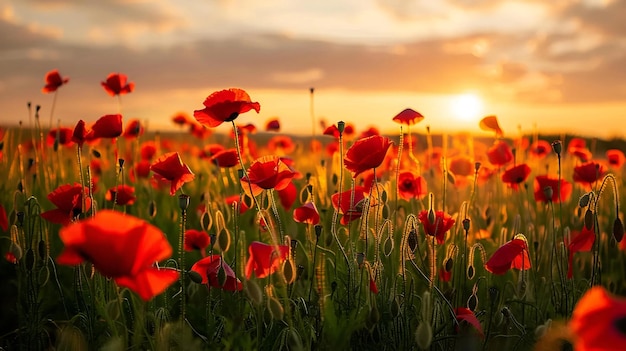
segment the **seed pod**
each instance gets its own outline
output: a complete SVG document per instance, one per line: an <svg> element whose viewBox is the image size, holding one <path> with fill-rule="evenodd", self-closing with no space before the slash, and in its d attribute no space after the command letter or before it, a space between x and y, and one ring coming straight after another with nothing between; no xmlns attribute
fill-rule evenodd
<svg viewBox="0 0 626 351"><path fill-rule="evenodd" d="M412 229L409 233L407 240L407 242L411 251L411 252L415 252L416 249L418 244L417 233L415 229Z"/></svg>
<svg viewBox="0 0 626 351"><path fill-rule="evenodd" d="M453 260L452 258L449 258L445 261L444 268L446 272L451 272L453 267Z"/></svg>
<svg viewBox="0 0 626 351"><path fill-rule="evenodd" d="M560 140L555 140L551 145L553 150L556 154L560 156L562 151L562 144Z"/></svg>
<svg viewBox="0 0 626 351"><path fill-rule="evenodd" d="M468 218L464 218L462 222L463 228L466 232L469 231L470 227L470 219Z"/></svg>
<svg viewBox="0 0 626 351"><path fill-rule="evenodd" d="M358 253L357 254L357 258L356 256L357 263L359 267L360 269L364 263L365 257L364 253L360 252Z"/></svg>
<svg viewBox="0 0 626 351"><path fill-rule="evenodd" d="M261 289L257 283L253 280L248 280L245 285L244 290L246 294L251 301L255 306L259 306L263 301L263 294Z"/></svg>
<svg viewBox="0 0 626 351"><path fill-rule="evenodd" d="M345 123L344 121L340 121L338 122L337 123L337 128L340 134L344 134L343 133L345 129Z"/></svg>
<svg viewBox="0 0 626 351"><path fill-rule="evenodd" d="M188 208L190 201L190 196L185 194L181 194L178 198L179 204L180 209L184 211Z"/></svg>
<svg viewBox="0 0 626 351"><path fill-rule="evenodd" d="M622 239L624 235L624 227L622 222L620 218L618 217L617 217L614 222L613 229L613 235L615 239L618 243L621 242Z"/></svg>
<svg viewBox="0 0 626 351"><path fill-rule="evenodd" d="M50 276L50 271L47 265L44 265L40 271L39 270L39 275L38 277L40 286L44 286L48 283Z"/></svg>
<svg viewBox="0 0 626 351"><path fill-rule="evenodd" d="M368 320L371 324L372 326L379 322L380 318L380 313L376 305L373 305L368 316Z"/></svg>
<svg viewBox="0 0 626 351"><path fill-rule="evenodd" d="M92 155L97 158L100 158L101 156L100 152L98 150L94 149L92 149Z"/></svg>

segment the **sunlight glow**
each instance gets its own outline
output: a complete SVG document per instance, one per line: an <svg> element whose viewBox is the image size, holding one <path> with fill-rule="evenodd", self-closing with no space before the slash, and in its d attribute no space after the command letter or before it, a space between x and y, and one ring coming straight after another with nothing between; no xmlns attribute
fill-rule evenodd
<svg viewBox="0 0 626 351"><path fill-rule="evenodd" d="M450 104L450 108L453 115L457 120L462 121L469 122L476 121L482 116L483 112L483 103L480 97L475 94L471 93L465 93L453 97Z"/></svg>

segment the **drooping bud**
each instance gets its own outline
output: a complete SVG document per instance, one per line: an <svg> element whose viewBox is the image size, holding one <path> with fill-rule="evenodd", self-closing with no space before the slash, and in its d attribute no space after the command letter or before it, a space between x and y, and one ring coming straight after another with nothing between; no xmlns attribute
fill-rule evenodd
<svg viewBox="0 0 626 351"><path fill-rule="evenodd" d="M555 153L560 156L562 151L562 144L560 140L555 140L557 141L552 142L552 148Z"/></svg>
<svg viewBox="0 0 626 351"><path fill-rule="evenodd" d="M179 202L179 206L181 210L186 211L189 205L190 201L190 196L185 194L181 194L178 198Z"/></svg>
<svg viewBox="0 0 626 351"><path fill-rule="evenodd" d="M229 249L231 242L230 234L229 234L228 230L224 229L221 229L217 235L217 241L218 247L220 251L225 252Z"/></svg>
<svg viewBox="0 0 626 351"><path fill-rule="evenodd" d="M415 229L411 229L411 230L409 233L407 240L407 242L411 251L412 252L414 252L416 250L418 243L417 233Z"/></svg>
<svg viewBox="0 0 626 351"><path fill-rule="evenodd" d="M470 220L469 218L465 218L464 220L463 218L462 224L463 228L466 232L469 231L470 227Z"/></svg>
<svg viewBox="0 0 626 351"><path fill-rule="evenodd" d="M617 217L614 222L613 227L613 235L615 239L618 243L623 239L624 233L624 228L623 223L619 217Z"/></svg>
<svg viewBox="0 0 626 351"><path fill-rule="evenodd" d="M202 283L202 277L198 272L194 271L188 271L187 274L193 283L200 284Z"/></svg>
<svg viewBox="0 0 626 351"><path fill-rule="evenodd" d="M587 209L585 213L584 220L584 224L585 228L590 229L594 228L594 217L593 212L589 209Z"/></svg>
<svg viewBox="0 0 626 351"><path fill-rule="evenodd" d="M296 277L296 275L295 264L292 259L286 259L283 265L283 274L285 278L287 284L291 284L295 281Z"/></svg>
<svg viewBox="0 0 626 351"><path fill-rule="evenodd" d="M415 333L415 341L417 345L421 350L425 350L429 348L432 342L433 334L432 327L428 321L421 321L418 326Z"/></svg>
<svg viewBox="0 0 626 351"><path fill-rule="evenodd" d="M263 294L261 289L257 283L253 280L248 280L245 285L244 290L249 299L250 299L255 306L259 306L263 301Z"/></svg>
<svg viewBox="0 0 626 351"><path fill-rule="evenodd" d="M284 314L284 309L280 302L274 296L270 296L269 298L268 296L268 309L272 317L276 320L283 320Z"/></svg>
<svg viewBox="0 0 626 351"><path fill-rule="evenodd" d="M318 224L319 225L315 225L314 229L315 231L316 239L319 239L320 235L321 236L323 228L323 226Z"/></svg>
<svg viewBox="0 0 626 351"><path fill-rule="evenodd" d="M552 187L550 186L548 186L543 189L543 191L545 196L548 201L551 201L554 193Z"/></svg>
<svg viewBox="0 0 626 351"><path fill-rule="evenodd" d="M359 267L360 268L361 268L364 262L365 258L365 254L361 252L359 252L356 257L357 263Z"/></svg>
<svg viewBox="0 0 626 351"><path fill-rule="evenodd" d="M585 207L589 204L590 200L591 193L585 193L584 195L580 197L579 202L579 207Z"/></svg>

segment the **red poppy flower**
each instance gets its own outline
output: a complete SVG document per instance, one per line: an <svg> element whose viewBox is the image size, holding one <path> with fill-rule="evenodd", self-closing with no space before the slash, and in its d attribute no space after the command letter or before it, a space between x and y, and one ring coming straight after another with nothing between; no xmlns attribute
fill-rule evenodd
<svg viewBox="0 0 626 351"><path fill-rule="evenodd" d="M47 137L46 142L48 146L53 146L57 140L57 134L58 136L58 145L68 146L68 147L73 145L73 129L65 127L61 127L57 129L51 129L48 133Z"/></svg>
<svg viewBox="0 0 626 351"><path fill-rule="evenodd" d="M552 152L552 147L550 143L544 140L538 140L532 144L531 145L529 149L529 151L530 155L536 158L541 159L545 157Z"/></svg>
<svg viewBox="0 0 626 351"><path fill-rule="evenodd" d="M440 281L445 282L449 282L451 278L452 274L452 271L448 271L444 268L446 267L440 267L438 273L439 271L438 277Z"/></svg>
<svg viewBox="0 0 626 351"><path fill-rule="evenodd" d="M422 224L425 232L428 235L436 237L438 244L443 244L445 240L445 233L450 230L455 223L455 221L451 216L446 213L442 211L435 211L435 217L432 223L429 218L429 210L423 210L418 214L418 218Z"/></svg>
<svg viewBox="0 0 626 351"><path fill-rule="evenodd" d="M4 231L6 232L8 230L9 224L7 214L5 208L0 203L0 228Z"/></svg>
<svg viewBox="0 0 626 351"><path fill-rule="evenodd" d="M339 151L339 143L336 141L334 141L327 144L325 150L326 150L326 154L330 157L332 157L335 153Z"/></svg>
<svg viewBox="0 0 626 351"><path fill-rule="evenodd" d="M506 142L500 140L495 142L493 146L487 150L487 156L490 163L495 166L502 166L507 164L513 160L513 154L510 147Z"/></svg>
<svg viewBox="0 0 626 351"><path fill-rule="evenodd" d="M572 184L563 179L559 180L559 179L550 177L545 175L535 177L534 190L534 197L536 201L549 202L549 201L556 202L560 201L566 202L570 198L572 191ZM552 197L548 199L548 194L546 194L546 188L550 188L550 190ZM560 182L560 195L558 192L559 184Z"/></svg>
<svg viewBox="0 0 626 351"><path fill-rule="evenodd" d="M377 294L379 293L379 291L377 287L377 285L374 278L370 275L369 284L369 288L372 293Z"/></svg>
<svg viewBox="0 0 626 351"><path fill-rule="evenodd" d="M451 159L449 163L448 170L449 171L456 176L462 176L464 177L469 176L473 176L475 173L475 162L472 162L469 157L462 156L458 156Z"/></svg>
<svg viewBox="0 0 626 351"><path fill-rule="evenodd" d="M129 288L139 294L142 299L146 301L159 294L178 279L178 272L170 269L159 269L154 267L154 263L168 258L172 255L172 249L165 236L157 227L135 217L108 210L99 210L95 216L61 229L59 234L65 245L65 249L57 259L58 264L70 265L74 266L89 260L101 274L114 280L118 285Z"/></svg>
<svg viewBox="0 0 626 351"><path fill-rule="evenodd" d="M398 189L400 197L406 200L410 200L414 198L422 198L427 192L427 186L425 180L420 176L415 175L412 171L404 171L399 174L398 179Z"/></svg>
<svg viewBox="0 0 626 351"><path fill-rule="evenodd" d="M156 147L155 143L152 141L147 141L141 144L140 152L142 160L151 160L155 155L157 150Z"/></svg>
<svg viewBox="0 0 626 351"><path fill-rule="evenodd" d="M173 116L172 117L172 122L177 125L182 126L186 125L192 122L192 120L189 115L184 112L179 112Z"/></svg>
<svg viewBox="0 0 626 351"><path fill-rule="evenodd" d="M218 126L224 122L234 121L240 114L247 112L253 109L258 113L260 110L260 104L257 102L252 102L249 96L243 89L232 88L231 89L218 91L213 93L207 97L203 103L204 109L194 111L194 116L198 122L212 128Z"/></svg>
<svg viewBox="0 0 626 351"><path fill-rule="evenodd" d="M278 119L279 118L272 118L266 122L265 130L268 131L274 131L278 132L280 129L280 123Z"/></svg>
<svg viewBox="0 0 626 351"><path fill-rule="evenodd" d="M455 314L458 322L460 326L461 322L467 323L474 327L476 331L480 334L481 337L485 337L480 323L473 312L468 309L463 307L455 308Z"/></svg>
<svg viewBox="0 0 626 351"><path fill-rule="evenodd" d="M333 136L334 137L338 139L340 135L339 129L338 129L336 125L335 126L334 124L329 126L323 131L323 135Z"/></svg>
<svg viewBox="0 0 626 351"><path fill-rule="evenodd" d="M292 206L296 199L297 195L297 188L293 182L289 182L287 186L282 189L277 191L281 205L285 210L289 210Z"/></svg>
<svg viewBox="0 0 626 351"><path fill-rule="evenodd" d="M241 180L244 184L243 185L244 191L248 192L248 181L252 186L252 191L255 196L259 194L264 189L271 189L282 190L289 184L294 176L294 172L277 156L264 156L254 161L250 166L248 170L247 179L245 175Z"/></svg>
<svg viewBox="0 0 626 351"><path fill-rule="evenodd" d="M380 135L380 131L375 127L371 126L365 130L360 133L358 139L363 139L372 136L376 135Z"/></svg>
<svg viewBox="0 0 626 351"><path fill-rule="evenodd" d="M127 94L133 91L135 86L133 82L127 82L127 76L123 74L115 73L110 73L105 82L101 82L101 84L107 93L111 96Z"/></svg>
<svg viewBox="0 0 626 351"><path fill-rule="evenodd" d="M583 230L578 233L572 233L572 239L570 243L567 243L568 249L568 270L567 277L572 279L573 275L573 260L575 252L589 252L592 248L595 241L595 233L593 229L589 229L585 226L583 226Z"/></svg>
<svg viewBox="0 0 626 351"><path fill-rule="evenodd" d="M231 206L235 203L239 204L238 205L240 215L241 214L245 212L249 209L249 207L246 203L246 201L241 201L240 203L240 195L238 194L234 194L236 195L232 195L225 198L225 203L230 206Z"/></svg>
<svg viewBox="0 0 626 351"><path fill-rule="evenodd" d="M76 183L72 185L68 184L60 186L47 195L48 200L58 208L46 211L40 214L47 221L58 224L67 225L79 214L82 213L83 199L83 194L88 194L90 190L86 187L82 187L80 184ZM87 196L85 199L85 212L89 210L91 206L91 200Z"/></svg>
<svg viewBox="0 0 626 351"><path fill-rule="evenodd" d="M344 161L345 168L349 170L353 173L353 178L355 178L361 173L367 170L378 167L383 161L389 148L393 144L388 138L377 135L362 139L357 140L347 151Z"/></svg>
<svg viewBox="0 0 626 351"><path fill-rule="evenodd" d="M189 132L195 137L201 140L205 139L212 134L211 130L205 126L201 124L194 121L194 122L190 123L190 128Z"/></svg>
<svg viewBox="0 0 626 351"><path fill-rule="evenodd" d="M59 74L58 70L54 69L46 73L44 80L46 84L42 89L42 93L49 93L54 92L60 87L65 84L69 82L69 77L63 77Z"/></svg>
<svg viewBox="0 0 626 351"><path fill-rule="evenodd" d="M355 127L350 123L346 123L344 128L343 135L345 137L348 139L350 139L355 133Z"/></svg>
<svg viewBox="0 0 626 351"><path fill-rule="evenodd" d="M199 157L204 159L205 158L210 158L220 152L226 149L222 144L206 144L199 152Z"/></svg>
<svg viewBox="0 0 626 351"><path fill-rule="evenodd" d="M77 143L81 148L85 141L89 140L89 135L92 131L90 129L86 127L86 123L82 120L79 120L76 125L73 131L71 140L76 143Z"/></svg>
<svg viewBox="0 0 626 351"><path fill-rule="evenodd" d="M210 161L219 167L223 168L227 168L234 167L239 165L239 161L238 154L236 149L232 148L233 149L228 149L222 150L213 155L210 159Z"/></svg>
<svg viewBox="0 0 626 351"><path fill-rule="evenodd" d="M140 160L140 161L136 163L133 169L133 175L137 177L138 178L148 178L150 174L151 161L147 160Z"/></svg>
<svg viewBox="0 0 626 351"><path fill-rule="evenodd" d="M102 164L100 160L100 159L93 158L90 162L90 170L92 175L101 175L102 173Z"/></svg>
<svg viewBox="0 0 626 351"><path fill-rule="evenodd" d="M203 250L209 246L210 242L210 237L206 232L198 230L192 229L187 229L184 234L185 240L184 248L186 251Z"/></svg>
<svg viewBox="0 0 626 351"><path fill-rule="evenodd" d="M619 168L623 167L622 166L626 161L626 157L622 151L618 149L610 149L606 151L606 155L608 162L611 167Z"/></svg>
<svg viewBox="0 0 626 351"><path fill-rule="evenodd" d="M126 128L123 133L123 136L128 139L135 138L143 134L144 132L144 128L140 121L141 120L135 119L129 121Z"/></svg>
<svg viewBox="0 0 626 351"><path fill-rule="evenodd" d="M95 122L91 128L91 132L89 136L90 139L105 138L114 138L118 137L123 134L123 130L122 115L118 114L114 114L112 115L105 115L101 117Z"/></svg>
<svg viewBox="0 0 626 351"><path fill-rule="evenodd" d="M247 135L248 134L255 134L257 131L257 129L255 125L251 123L249 123L245 125L238 125L237 128L239 134ZM235 135L230 135L233 136Z"/></svg>
<svg viewBox="0 0 626 351"><path fill-rule="evenodd" d="M485 264L486 270L494 274L500 275L506 273L509 269L514 268L521 270L527 270L531 268L531 264L528 252L528 247L525 239L519 238L517 234L514 239L506 243L495 251L489 260Z"/></svg>
<svg viewBox="0 0 626 351"><path fill-rule="evenodd" d="M153 178L159 181L167 181L171 182L170 191L170 195L174 195L178 189L180 189L184 183L192 181L195 177L187 165L183 163L178 152L171 152L162 156L154 162L150 168L154 173Z"/></svg>
<svg viewBox="0 0 626 351"><path fill-rule="evenodd" d="M531 172L531 168L526 164L520 164L516 166L511 167L505 171L502 175L502 181L507 184L512 188L517 189L519 184L523 182L527 179Z"/></svg>
<svg viewBox="0 0 626 351"><path fill-rule="evenodd" d="M18 261L14 253L9 251L5 253L4 257L6 261L12 264L17 264L18 262Z"/></svg>
<svg viewBox="0 0 626 351"><path fill-rule="evenodd" d="M283 135L272 136L268 142L267 146L269 150L273 153L288 154L292 153L296 147L291 137Z"/></svg>
<svg viewBox="0 0 626 351"><path fill-rule="evenodd" d="M499 125L497 118L495 115L491 115L483 118L479 123L479 127L483 130L489 131L493 131L496 133L496 137L504 135L503 134L503 132Z"/></svg>
<svg viewBox="0 0 626 351"><path fill-rule="evenodd" d="M263 278L268 276L273 273L279 268L281 263L289 257L290 249L288 245L279 245L275 246L256 241L254 241L249 246L248 250L250 255L245 268L246 277L249 279L254 271L257 278Z"/></svg>
<svg viewBox="0 0 626 351"><path fill-rule="evenodd" d="M331 201L334 207L342 215L341 224L345 225L352 221L360 218L362 214L362 202L365 198L365 193L369 190L362 186L355 186L354 191L348 190L340 193L336 193L331 196Z"/></svg>
<svg viewBox="0 0 626 351"><path fill-rule="evenodd" d="M581 183L590 186L598 180L604 175L604 168L601 164L594 162L589 162L574 167L574 171L573 178L574 182Z"/></svg>
<svg viewBox="0 0 626 351"><path fill-rule="evenodd" d="M240 291L243 289L243 285L236 275L232 268L224 261L222 259L220 255L213 255L204 258L196 262L191 268L191 270L199 274L202 278L202 284L207 284L212 287L219 288L228 291ZM218 277L220 268L224 270L226 278L224 285L220 285Z"/></svg>
<svg viewBox="0 0 626 351"><path fill-rule="evenodd" d="M582 149L586 148L586 142L584 139L575 137L573 138L572 138L568 144L567 151L568 149L568 153L571 153L577 149Z"/></svg>
<svg viewBox="0 0 626 351"><path fill-rule="evenodd" d="M124 206L127 205L132 205L136 201L135 192L135 188L131 186L127 185L118 185L109 189L108 189L105 195L105 199L108 201L116 200L116 205Z"/></svg>
<svg viewBox="0 0 626 351"><path fill-rule="evenodd" d="M569 323L570 328L576 337L575 350L588 351L592 350L597 351L621 350L626 349L626 334L624 330L624 323L626 320L626 299L612 296L603 287L595 286L588 290L580 299L576 305Z"/></svg>
<svg viewBox="0 0 626 351"><path fill-rule="evenodd" d="M318 224L320 220L320 216L316 206L315 206L314 202L310 201L295 209L294 208L293 215L294 221L301 223L304 223L314 225Z"/></svg>
<svg viewBox="0 0 626 351"><path fill-rule="evenodd" d="M418 112L408 108L399 113L392 119L394 122L410 126L418 123L424 119L424 116Z"/></svg>

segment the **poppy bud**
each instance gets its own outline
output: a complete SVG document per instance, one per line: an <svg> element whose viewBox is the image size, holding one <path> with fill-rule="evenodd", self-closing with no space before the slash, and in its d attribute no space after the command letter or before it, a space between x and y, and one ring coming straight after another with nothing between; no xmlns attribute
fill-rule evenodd
<svg viewBox="0 0 626 351"><path fill-rule="evenodd" d="M23 190L23 186L22 181L19 181L17 186L17 190L20 192L23 192L24 188Z"/></svg>
<svg viewBox="0 0 626 351"><path fill-rule="evenodd" d="M448 258L445 262L444 267L446 272L450 272L452 270L453 266L453 260L452 258Z"/></svg>
<svg viewBox="0 0 626 351"><path fill-rule="evenodd" d="M590 200L590 193L585 193L584 195L580 197L579 202L579 207L585 207L589 204Z"/></svg>
<svg viewBox="0 0 626 351"><path fill-rule="evenodd" d="M428 219L431 224L435 223L436 215L435 217L435 212L434 212L431 207L428 212Z"/></svg>
<svg viewBox="0 0 626 351"><path fill-rule="evenodd" d="M465 218L464 220L463 218L462 224L463 228L466 232L469 231L470 227L470 220L469 218Z"/></svg>
<svg viewBox="0 0 626 351"><path fill-rule="evenodd" d="M292 259L288 259L284 261L283 270L283 274L285 278L287 284L291 284L295 281L296 277L296 274L293 260Z"/></svg>
<svg viewBox="0 0 626 351"><path fill-rule="evenodd" d="M481 162L475 162L474 168L475 166L475 172L478 172L481 166Z"/></svg>
<svg viewBox="0 0 626 351"><path fill-rule="evenodd" d="M296 247L297 249L298 241L295 239L291 239L290 241L292 253L292 254L295 258Z"/></svg>
<svg viewBox="0 0 626 351"><path fill-rule="evenodd" d="M468 299L467 304L467 308L473 311L475 311L478 304L478 297L474 294L472 294Z"/></svg>
<svg viewBox="0 0 626 351"><path fill-rule="evenodd" d="M248 297L255 306L259 306L262 303L263 299L263 294L261 289L257 283L253 280L250 280L246 282L244 289L245 292Z"/></svg>
<svg viewBox="0 0 626 351"><path fill-rule="evenodd" d="M18 261L22 258L23 254L23 251L20 245L12 241L9 247L9 253L11 253L15 259L17 261Z"/></svg>
<svg viewBox="0 0 626 351"><path fill-rule="evenodd" d="M368 321L371 326L373 326L380 321L380 313L376 305L373 305L368 316Z"/></svg>
<svg viewBox="0 0 626 351"><path fill-rule="evenodd" d="M300 336L296 330L295 328L289 328L289 331L287 337L287 341L288 349L291 350L300 350L304 349L302 343Z"/></svg>
<svg viewBox="0 0 626 351"><path fill-rule="evenodd" d="M44 240L40 240L38 243L38 253L41 260L46 261L48 257L47 246Z"/></svg>
<svg viewBox="0 0 626 351"><path fill-rule="evenodd" d="M225 252L229 249L231 242L230 234L229 233L226 229L222 229L217 235L217 241L218 247L220 251Z"/></svg>
<svg viewBox="0 0 626 351"><path fill-rule="evenodd" d="M187 274L193 283L200 284L202 283L202 277L198 272L194 271L188 271Z"/></svg>
<svg viewBox="0 0 626 351"><path fill-rule="evenodd" d="M591 210L587 209L585 213L584 220L584 224L585 228L590 229L594 228L594 218L593 213Z"/></svg>
<svg viewBox="0 0 626 351"><path fill-rule="evenodd" d="M220 265L220 267L217 273L217 277L219 286L222 287L225 285L227 277L225 270L223 265Z"/></svg>
<svg viewBox="0 0 626 351"><path fill-rule="evenodd" d="M283 320L284 312L284 308L276 298L272 296L271 295L268 299L268 309L272 317L276 320Z"/></svg>
<svg viewBox="0 0 626 351"><path fill-rule="evenodd" d="M0 141L0 151L2 151L4 147L4 141Z"/></svg>
<svg viewBox="0 0 626 351"><path fill-rule="evenodd" d="M357 263L359 267L360 268L361 268L364 262L365 257L364 253L360 252L358 253L357 254L357 258L356 256Z"/></svg>
<svg viewBox="0 0 626 351"><path fill-rule="evenodd" d="M33 250L29 248L26 252L25 259L26 268L29 272L30 271L35 268L35 258Z"/></svg>
<svg viewBox="0 0 626 351"><path fill-rule="evenodd" d="M118 158L118 164L120 169L122 169L124 165L125 161L125 160L120 158L119 160Z"/></svg>
<svg viewBox="0 0 626 351"><path fill-rule="evenodd" d="M95 149L92 150L92 155L97 158L100 158L101 156L100 152Z"/></svg>
<svg viewBox="0 0 626 351"><path fill-rule="evenodd" d="M422 296L421 299L421 316L423 320L430 320L433 310L431 295L428 291L425 291Z"/></svg>
<svg viewBox="0 0 626 351"><path fill-rule="evenodd" d="M420 349L424 350L429 348L432 342L433 334L432 327L428 321L422 321L418 326L415 333L415 341L417 345Z"/></svg>
<svg viewBox="0 0 626 351"><path fill-rule="evenodd" d="M624 227L622 222L620 218L618 217L617 217L614 222L613 229L613 235L615 239L618 243L621 242L622 239L624 235Z"/></svg>
<svg viewBox="0 0 626 351"><path fill-rule="evenodd" d="M320 235L322 234L323 226L321 225L315 225L314 229L315 231L316 239L319 239Z"/></svg>
<svg viewBox="0 0 626 351"><path fill-rule="evenodd" d="M560 140L555 140L551 145L553 150L556 154L560 156L562 151L562 144Z"/></svg>
<svg viewBox="0 0 626 351"><path fill-rule="evenodd" d="M469 265L467 269L467 277L469 280L473 279L475 272L473 265Z"/></svg>
<svg viewBox="0 0 626 351"><path fill-rule="evenodd" d="M417 234L414 228L410 230L407 240L407 242L411 251L412 252L414 252L416 250L418 243Z"/></svg>
<svg viewBox="0 0 626 351"><path fill-rule="evenodd" d="M337 122L337 128L341 136L342 133L343 135L343 133L345 129L345 123L344 121L341 121Z"/></svg>
<svg viewBox="0 0 626 351"><path fill-rule="evenodd" d="M148 214L150 218L155 218L157 211L156 203L153 199L152 201L150 201L148 208Z"/></svg>
<svg viewBox="0 0 626 351"><path fill-rule="evenodd" d="M552 201L553 194L553 190L551 186L548 186L543 189L543 191L545 196L548 201Z"/></svg>
<svg viewBox="0 0 626 351"><path fill-rule="evenodd" d="M40 111L41 107L41 105L36 105L36 113L38 113Z"/></svg>
<svg viewBox="0 0 626 351"><path fill-rule="evenodd" d="M180 196L179 194L178 200L180 209L184 211L188 208L190 201L190 196L185 194L181 194Z"/></svg>
<svg viewBox="0 0 626 351"><path fill-rule="evenodd" d="M448 172L446 172L446 176L447 180L450 184L455 185L456 180L455 179L454 175L452 173Z"/></svg>

